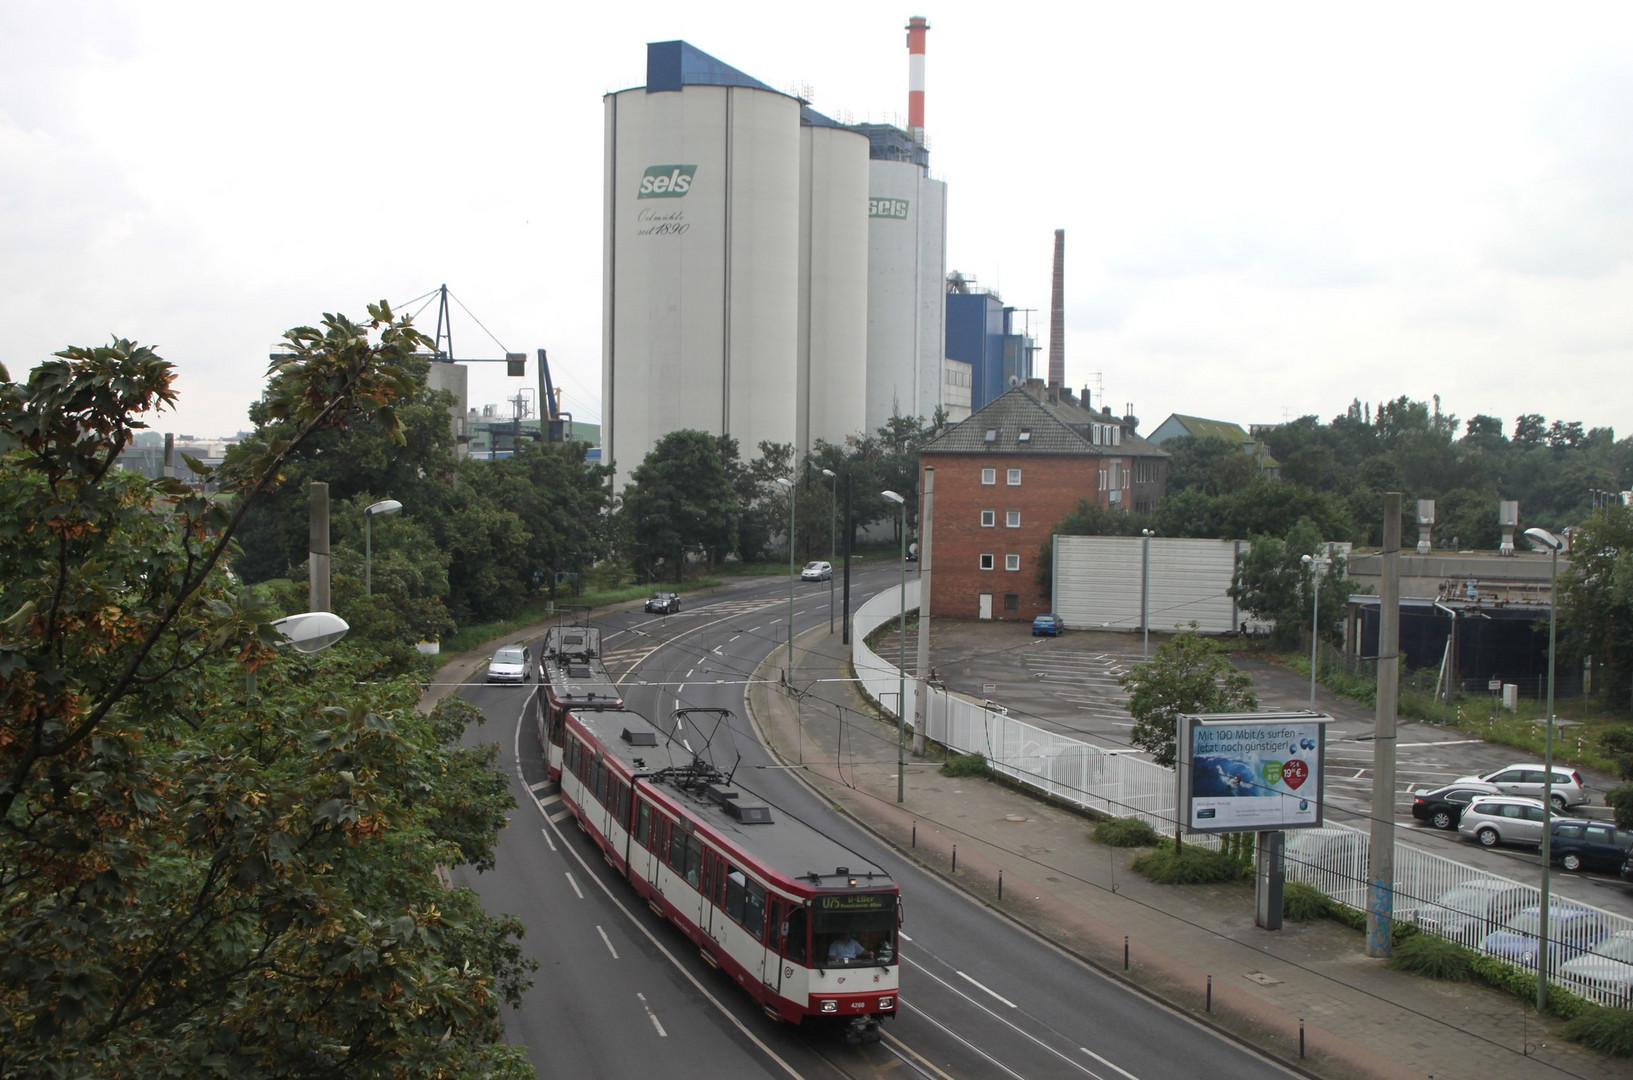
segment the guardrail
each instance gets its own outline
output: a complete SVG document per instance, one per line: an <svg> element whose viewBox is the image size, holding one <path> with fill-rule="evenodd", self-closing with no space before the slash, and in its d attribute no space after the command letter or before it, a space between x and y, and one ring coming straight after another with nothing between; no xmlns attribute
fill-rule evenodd
<svg viewBox="0 0 1633 1080"><path fill-rule="evenodd" d="M1141 817L1160 833L1172 833L1179 818L1174 771L1117 749L1101 747L1012 717L990 703L935 687L928 687L925 736L957 753L982 753L995 771L1049 796L1114 817ZM1540 889L1399 843L1395 845L1394 917L1478 951L1511 915L1540 907ZM1573 901L1561 901L1556 895L1551 902L1548 981L1602 1005L1633 1007L1633 919ZM1289 831L1284 860L1287 879L1308 883L1334 901L1359 911L1368 910L1368 833L1337 825ZM899 616L903 602L896 588L873 597L852 615L852 664L865 691L893 714L902 674L865 644L870 633ZM1624 951L1620 974L1587 973L1571 961L1601 943ZM1500 903L1486 913L1464 910L1478 895L1500 896ZM905 678L906 723L913 725L916 678ZM1581 912L1586 929L1560 930L1560 912ZM919 607L919 582L907 584L906 609ZM1216 848L1217 837L1203 833L1186 842Z"/></svg>

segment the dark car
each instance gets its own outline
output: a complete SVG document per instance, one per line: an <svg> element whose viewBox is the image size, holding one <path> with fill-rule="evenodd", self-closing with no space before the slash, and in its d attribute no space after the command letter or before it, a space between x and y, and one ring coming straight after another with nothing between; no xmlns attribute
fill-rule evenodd
<svg viewBox="0 0 1633 1080"><path fill-rule="evenodd" d="M1480 782L1467 783L1456 783L1413 794L1412 817L1427 822L1435 828L1445 830L1456 829L1464 811L1472 799L1479 796L1502 794L1501 789L1492 784Z"/></svg>
<svg viewBox="0 0 1633 1080"><path fill-rule="evenodd" d="M1064 621L1056 614L1049 613L1039 615L1034 619L1031 632L1033 636L1045 635L1052 636L1058 636L1065 628Z"/></svg>
<svg viewBox="0 0 1633 1080"><path fill-rule="evenodd" d="M1616 828L1610 823L1581 819L1560 819L1551 823L1550 850L1551 861L1569 871L1588 870L1616 873L1633 854L1633 832Z"/></svg>
<svg viewBox="0 0 1633 1080"><path fill-rule="evenodd" d="M672 614L680 612L681 607L681 601L677 592L660 592L652 593L645 604L645 612L652 613Z"/></svg>

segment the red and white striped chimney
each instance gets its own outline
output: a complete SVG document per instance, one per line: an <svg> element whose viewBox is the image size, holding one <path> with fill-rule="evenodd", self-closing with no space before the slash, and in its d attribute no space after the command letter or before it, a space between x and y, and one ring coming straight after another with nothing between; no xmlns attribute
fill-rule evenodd
<svg viewBox="0 0 1633 1080"><path fill-rule="evenodd" d="M907 40L910 57L908 118L909 132L913 139L922 143L924 138L925 55L926 37L929 27L925 16L912 16L906 28L908 32Z"/></svg>

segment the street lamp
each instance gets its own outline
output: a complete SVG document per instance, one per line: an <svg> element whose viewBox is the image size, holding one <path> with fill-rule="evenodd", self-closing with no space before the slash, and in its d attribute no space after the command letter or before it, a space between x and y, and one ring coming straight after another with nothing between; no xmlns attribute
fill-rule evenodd
<svg viewBox="0 0 1633 1080"><path fill-rule="evenodd" d="M1540 1015L1546 1008L1549 946L1548 932L1550 895L1551 840L1553 737L1555 723L1554 710L1558 555L1564 542L1549 531L1539 528L1529 528L1524 533L1536 551L1548 551L1551 556L1550 615L1549 628L1542 835L1541 840L1541 881L1538 932L1539 941L1537 999L1537 1009Z"/></svg>
<svg viewBox="0 0 1633 1080"><path fill-rule="evenodd" d="M901 804L904 800L905 748L905 684L906 638L905 604L906 592L906 542L907 528L906 503L903 496L891 490L880 492L883 498L901 507L901 565L899 629L900 635L898 666L899 679L898 694L898 785L896 801Z"/></svg>
<svg viewBox="0 0 1633 1080"><path fill-rule="evenodd" d="M774 481L787 490L790 504L788 543L789 547L789 599L787 645L787 669L785 675L785 680L791 687L793 678L794 648L793 642L794 634L795 576L794 556L795 544L795 493L793 481L779 477Z"/></svg>
<svg viewBox="0 0 1633 1080"><path fill-rule="evenodd" d="M365 518L366 554L365 563L365 595L372 595L372 520L374 516L395 514L403 508L399 501L389 499L377 502L364 509Z"/></svg>
<svg viewBox="0 0 1633 1080"><path fill-rule="evenodd" d="M338 615L324 610L296 614L275 620L269 624L281 637L277 645L288 645L300 652L309 654L321 651L342 640L350 630L349 624ZM254 668L245 664L246 698L252 702L256 695L256 677Z"/></svg>
<svg viewBox="0 0 1633 1080"><path fill-rule="evenodd" d="M832 470L823 467L821 474L830 479L830 567L836 556L836 521L837 509L836 494L837 480L836 473ZM830 636L833 632L835 584L833 575L830 571Z"/></svg>
<svg viewBox="0 0 1633 1080"><path fill-rule="evenodd" d="M1301 557L1301 563L1312 568L1313 575L1312 624L1312 634L1309 706L1310 711L1314 712L1316 708L1316 672L1318 656L1319 626L1319 588L1326 566L1326 560L1306 554Z"/></svg>

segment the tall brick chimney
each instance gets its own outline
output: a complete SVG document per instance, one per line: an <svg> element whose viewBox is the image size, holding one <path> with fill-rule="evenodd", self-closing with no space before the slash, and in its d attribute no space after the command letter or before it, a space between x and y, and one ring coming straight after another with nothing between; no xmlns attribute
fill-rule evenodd
<svg viewBox="0 0 1633 1080"><path fill-rule="evenodd" d="M1064 385L1064 229L1056 229L1055 236L1051 304L1049 367L1048 374L1048 391L1051 400L1057 400Z"/></svg>

